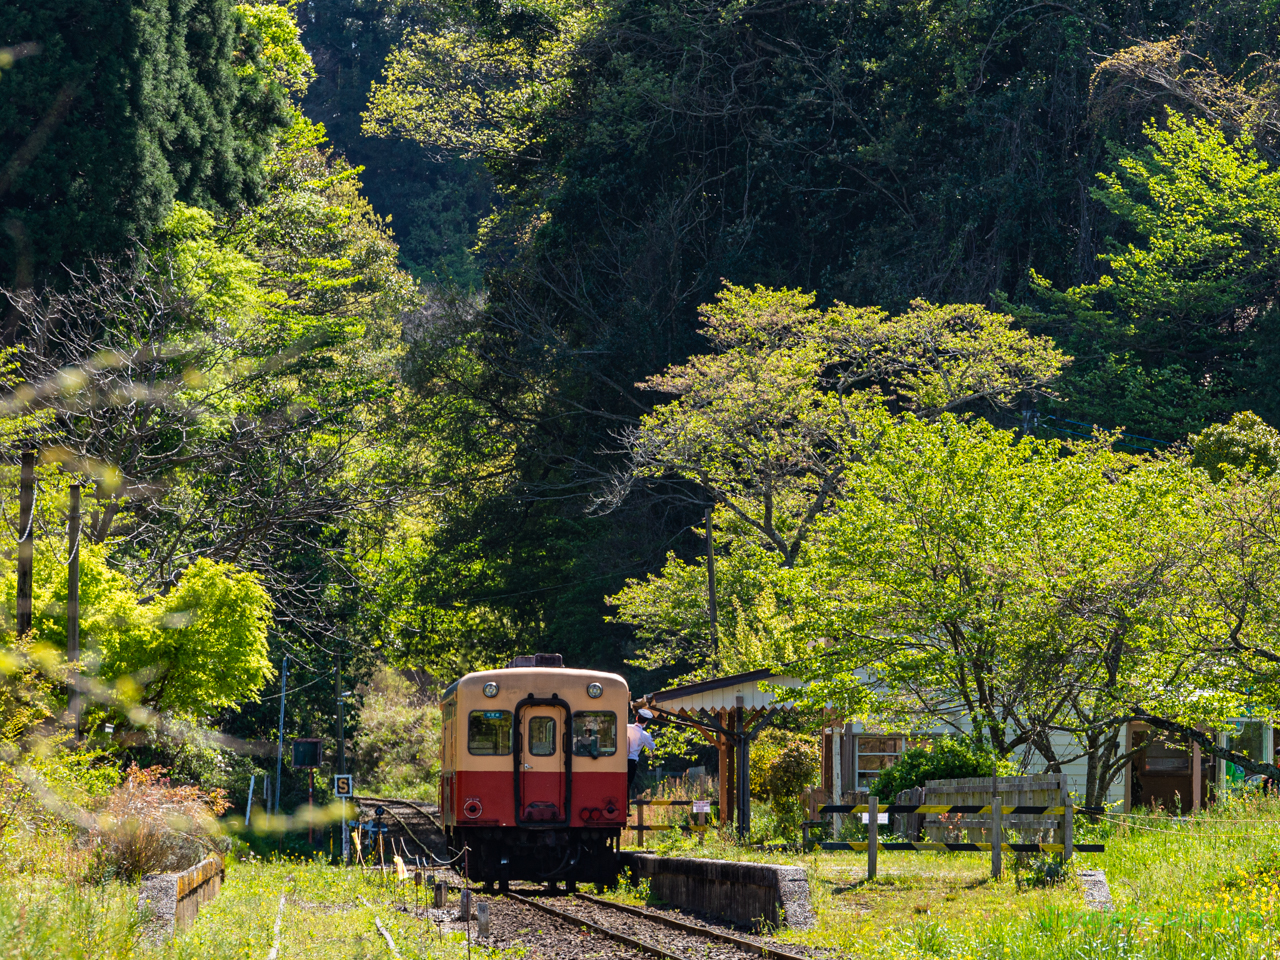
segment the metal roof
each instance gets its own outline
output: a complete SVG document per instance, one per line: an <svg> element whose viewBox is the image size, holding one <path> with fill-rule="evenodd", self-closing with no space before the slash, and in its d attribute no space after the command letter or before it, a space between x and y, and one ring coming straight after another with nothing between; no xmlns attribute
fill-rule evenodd
<svg viewBox="0 0 1280 960"><path fill-rule="evenodd" d="M765 708L786 709L792 707L790 702L779 702L774 692L760 688L761 682L792 688L802 687L804 682L795 678L778 675L767 669L761 669L740 674L698 682L648 694L640 699L673 713L684 711L695 713L706 711L714 713L737 706L737 697L743 697L743 706L749 710Z"/></svg>

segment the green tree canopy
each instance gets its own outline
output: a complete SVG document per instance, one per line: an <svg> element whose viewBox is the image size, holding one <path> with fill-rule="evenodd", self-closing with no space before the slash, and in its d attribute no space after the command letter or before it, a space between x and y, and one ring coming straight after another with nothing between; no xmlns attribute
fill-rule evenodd
<svg viewBox="0 0 1280 960"><path fill-rule="evenodd" d="M1259 153L1247 131L1233 139L1209 120L1189 119L1171 110L1142 127L1149 144L1139 152L1116 147L1115 168L1102 174L1094 194L1125 227L1132 241L1114 244L1102 257L1108 271L1098 280L1059 292L1034 274L1032 289L1040 298L1043 316L1023 315L1023 322L1053 335L1080 358L1063 381L1064 401L1072 419L1121 426L1171 441L1227 417L1248 404L1273 419L1280 414L1268 387L1276 378L1276 301L1280 272L1280 173Z"/></svg>
<svg viewBox="0 0 1280 960"><path fill-rule="evenodd" d="M87 542L80 548L81 661L87 674L112 685L151 708L184 716L211 717L222 709L254 700L274 671L268 659L268 633L274 605L256 575L203 557L178 573L172 590L146 597L111 562L109 546ZM32 631L26 642L66 652L67 638L67 562L65 543L43 537L35 554ZM44 522L56 528L66 496L67 478L42 470L40 511ZM10 547L0 565L6 626L11 642L17 593L12 533L7 535ZM6 512L15 506L13 470L6 471Z"/></svg>
<svg viewBox="0 0 1280 960"><path fill-rule="evenodd" d="M1226 467L1258 473L1272 473L1280 464L1280 432L1249 411L1234 414L1227 424L1213 424L1192 438L1192 465L1206 470L1214 481L1222 480Z"/></svg>
<svg viewBox="0 0 1280 960"><path fill-rule="evenodd" d="M285 89L278 80L277 31L259 32L270 20L256 15L248 19L228 0L42 0L36 3L8 0L0 5L1 45L24 53L0 78L0 132L13 151L0 181L0 205L8 229L0 251L0 284L64 278L58 265L80 266L86 258L118 256L162 223L174 199L217 211L261 199L264 183L263 165L276 131L287 122ZM269 57L263 62L265 38Z"/></svg>

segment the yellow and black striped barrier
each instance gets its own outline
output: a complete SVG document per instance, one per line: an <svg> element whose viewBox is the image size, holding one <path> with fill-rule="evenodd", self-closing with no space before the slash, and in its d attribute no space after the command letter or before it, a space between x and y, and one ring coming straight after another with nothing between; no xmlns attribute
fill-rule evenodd
<svg viewBox="0 0 1280 960"><path fill-rule="evenodd" d="M877 808L877 812L883 814L992 814L991 805L934 805L892 804L887 806ZM1007 806L1001 805L1002 815L1037 815L1064 816L1068 810L1063 806ZM819 809L818 814L836 814L869 813L871 808L867 805L825 805ZM1105 814L1105 808L1074 806L1073 811L1078 814Z"/></svg>
<svg viewBox="0 0 1280 960"><path fill-rule="evenodd" d="M876 845L879 850L892 851L949 852L989 852L992 848L992 843L942 842L888 842L878 841ZM1000 847L1003 851L1033 853L1064 853L1065 844L1027 843L1003 843ZM824 850L866 852L870 846L869 842L839 842L830 841L817 844ZM1073 844L1073 851L1085 853L1105 853L1105 844Z"/></svg>

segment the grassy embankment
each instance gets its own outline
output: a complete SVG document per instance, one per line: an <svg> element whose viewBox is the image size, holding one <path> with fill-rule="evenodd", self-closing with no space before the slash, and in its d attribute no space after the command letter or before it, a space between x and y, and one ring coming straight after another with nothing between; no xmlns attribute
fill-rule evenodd
<svg viewBox="0 0 1280 960"><path fill-rule="evenodd" d="M717 857L795 863L809 870L817 925L810 931L781 931L781 940L828 950L834 956L883 960L1069 960L1280 960L1280 800L1245 799L1185 821L1151 815L1081 829L1081 840L1104 840L1105 854L1079 855L1075 867L1104 869L1118 908L1111 915L1086 911L1075 879L1051 886L1034 886L1030 870L1012 868L1000 882L990 881L986 854L882 853L878 880L865 883L866 855L851 853L784 854L739 848L710 836L704 845L667 834L661 850ZM466 944L394 908L397 901L412 900L412 888L398 893L369 875L301 861L231 863L222 895L205 907L193 928L173 943L153 950L139 939L135 886L114 882L92 884L66 879L83 873L68 848L33 838L19 862L9 859L0 878L0 957L24 960L49 957L98 960L265 957L271 946L279 895L287 891L281 941L282 958L384 957L390 954L373 921L378 915L403 956L461 960ZM635 900L641 892L623 887L616 895Z"/></svg>
<svg viewBox="0 0 1280 960"><path fill-rule="evenodd" d="M464 960L468 951L460 934L443 933L430 920L418 920L396 908L400 904L413 905L413 885L402 885L398 891L371 874L302 861L268 863L252 861L229 863L226 883L219 897L203 907L193 927L169 944L153 945L144 940L135 908L138 887L116 882L95 885L65 884L50 875L39 879L10 875L0 880L0 957L15 960L143 960L236 960L266 957L273 944L275 922L281 894L286 894L278 956L292 960L331 960L335 957L384 959L392 955L373 918L379 918L404 959ZM472 960L484 960L490 952L474 947Z"/></svg>
<svg viewBox="0 0 1280 960"><path fill-rule="evenodd" d="M851 853L784 854L739 848L710 837L699 851L696 840L667 835L657 847L664 852L695 851L696 855L793 863L808 868L817 924L811 931L782 931L782 940L830 949L841 956L893 960L952 958L959 960L1211 960L1277 960L1280 956L1280 799L1243 798L1183 822L1164 816L1114 817L1096 826L1080 825L1078 840L1106 842L1106 853L1076 856L1075 869L1103 869L1118 909L1108 914L1086 911L1077 878L1055 885L1035 886L1031 870L1011 864L1003 880L991 882L989 854L880 853L877 881L866 883L866 854ZM636 897L624 887L618 895Z"/></svg>

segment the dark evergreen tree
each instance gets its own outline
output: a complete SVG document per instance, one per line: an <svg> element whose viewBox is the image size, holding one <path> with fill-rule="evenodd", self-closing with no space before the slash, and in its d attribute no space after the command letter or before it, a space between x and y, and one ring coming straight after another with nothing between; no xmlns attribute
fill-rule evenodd
<svg viewBox="0 0 1280 960"><path fill-rule="evenodd" d="M451 284L466 290L482 287L482 266L472 254L478 220L486 213L493 195L481 163L463 161L446 152L409 140L386 140L363 135L360 122L372 84L381 77L386 57L408 28L429 26L437 11L412 0L306 0L296 9L306 47L315 62L318 74L301 106L310 119L323 123L334 145L351 163L365 168L362 178L371 203L380 214L391 220L403 263L420 282Z"/></svg>
<svg viewBox="0 0 1280 960"><path fill-rule="evenodd" d="M285 91L264 71L257 70L261 45L228 0L0 0L0 44L20 53L0 81L0 137L14 149L0 176L0 203L6 236L0 246L0 276L21 286L56 276L60 264L74 267L89 257L116 255L160 223L175 198L201 206L226 209L257 199L262 185L261 163L273 131L287 122Z"/></svg>

